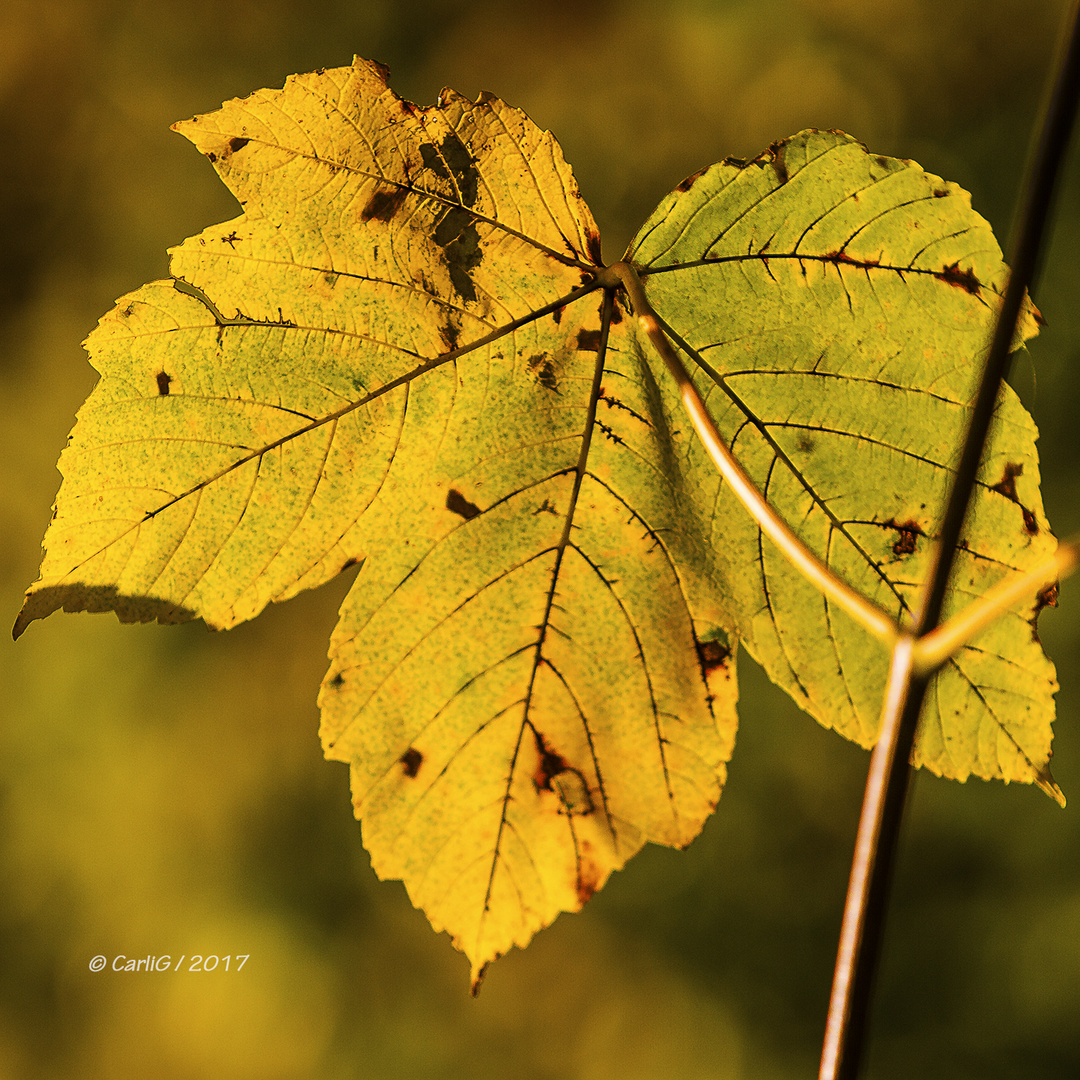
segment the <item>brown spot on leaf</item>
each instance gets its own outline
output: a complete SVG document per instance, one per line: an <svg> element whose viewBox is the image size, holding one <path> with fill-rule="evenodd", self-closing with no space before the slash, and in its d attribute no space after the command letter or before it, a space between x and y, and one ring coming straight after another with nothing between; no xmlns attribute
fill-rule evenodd
<svg viewBox="0 0 1080 1080"><path fill-rule="evenodd" d="M492 961L489 961L484 963L478 971L477 974L470 987L470 993L473 998L477 997L480 991L486 973ZM501 957L502 953L496 953L492 960L497 960Z"/></svg>
<svg viewBox="0 0 1080 1080"><path fill-rule="evenodd" d="M1039 592L1036 599L1036 608L1037 612L1048 606L1052 607L1056 607L1058 598L1059 588L1059 583L1056 581Z"/></svg>
<svg viewBox="0 0 1080 1080"><path fill-rule="evenodd" d="M462 203L466 207L474 206L478 196L479 174L476 167L476 160L455 131L449 131L437 147L433 144L424 144L419 146L424 168L429 169L441 178L448 180L453 179Z"/></svg>
<svg viewBox="0 0 1080 1080"><path fill-rule="evenodd" d="M163 370L157 373L156 379L159 396L167 396L170 392L170 385L172 381L172 377Z"/></svg>
<svg viewBox="0 0 1080 1080"><path fill-rule="evenodd" d="M580 771L570 766L562 756L548 746L543 735L534 729L534 734L539 760L533 779L537 791L548 791L558 794L564 813L573 816L582 816L593 812L592 800L586 783Z"/></svg>
<svg viewBox="0 0 1080 1080"><path fill-rule="evenodd" d="M891 519L884 523L885 527L895 529L898 535L892 546L893 555L901 557L913 554L917 547L917 538L926 535L918 522L911 520L899 524L895 520Z"/></svg>
<svg viewBox="0 0 1080 1080"><path fill-rule="evenodd" d="M787 182L789 174L785 161L784 153L786 146L786 141L778 141L770 145L767 153L772 156L765 158L775 171L778 181L781 185Z"/></svg>
<svg viewBox="0 0 1080 1080"><path fill-rule="evenodd" d="M577 350L584 351L599 352L601 340L601 331L581 329L577 335Z"/></svg>
<svg viewBox="0 0 1080 1080"><path fill-rule="evenodd" d="M728 660L731 654L731 650L729 646L719 640L712 640L698 643L697 648L699 657L706 674L719 668L726 668Z"/></svg>
<svg viewBox="0 0 1080 1080"><path fill-rule="evenodd" d="M339 572L343 572L348 569L358 564L360 560L354 557L349 557L343 564Z"/></svg>
<svg viewBox="0 0 1080 1080"><path fill-rule="evenodd" d="M1030 623L1032 630L1032 637L1035 642L1040 642L1037 625L1040 613L1046 607L1056 607L1057 603L1059 586L1058 582L1054 582L1039 592L1036 597L1035 608Z"/></svg>
<svg viewBox="0 0 1080 1080"><path fill-rule="evenodd" d="M935 189L933 192L933 198L942 198L948 196L949 192L944 189Z"/></svg>
<svg viewBox="0 0 1080 1080"><path fill-rule="evenodd" d="M933 275L937 278L946 283L962 289L972 295L978 295L981 288L981 284L971 269L961 270L958 263L954 263Z"/></svg>
<svg viewBox="0 0 1080 1080"><path fill-rule="evenodd" d="M1019 503L1015 482L1016 477L1023 475L1023 464L1006 463L1002 479L997 483L991 486L990 490L998 492L1014 503Z"/></svg>
<svg viewBox="0 0 1080 1080"><path fill-rule="evenodd" d="M1002 479L989 489L998 492L1014 503L1020 506L1025 530L1030 535L1037 535L1039 531L1038 523L1034 513L1021 503L1018 497L1015 481L1017 477L1023 475L1023 464L1007 463L1005 467Z"/></svg>
<svg viewBox="0 0 1080 1080"><path fill-rule="evenodd" d="M458 207L450 207L437 222L433 235L436 242L443 250L443 260L448 269L452 285L460 298L465 301L476 301L476 291L470 272L482 262L483 254L479 245L479 236L474 215L468 210Z"/></svg>
<svg viewBox="0 0 1080 1080"><path fill-rule="evenodd" d="M538 790L552 791L551 781L553 777L571 768L562 756L548 747L542 734L535 732L535 738L540 759L533 779Z"/></svg>
<svg viewBox="0 0 1080 1080"><path fill-rule="evenodd" d="M590 228L587 233L586 242L587 252L593 263L599 266L602 265L601 238L597 230Z"/></svg>
<svg viewBox="0 0 1080 1080"><path fill-rule="evenodd" d="M410 747L402 756L399 761L403 768L404 776L411 778L416 777L423 762L423 755L414 747Z"/></svg>
<svg viewBox="0 0 1080 1080"><path fill-rule="evenodd" d="M344 682L344 677L343 673L339 671L329 681L329 685L335 689L340 689Z"/></svg>
<svg viewBox="0 0 1080 1080"><path fill-rule="evenodd" d="M439 334L444 346L444 353L454 352L459 346L460 334L460 328L452 319L448 319L446 323L439 328Z"/></svg>
<svg viewBox="0 0 1080 1080"><path fill-rule="evenodd" d="M467 520L474 518L482 512L476 504L469 501L457 489L451 489L448 493L446 500L446 508Z"/></svg>
<svg viewBox="0 0 1080 1080"><path fill-rule="evenodd" d="M229 143L229 149L230 153L235 153L246 146L250 140L244 137L233 137Z"/></svg>
<svg viewBox="0 0 1080 1080"><path fill-rule="evenodd" d="M549 390L554 392L558 390L558 385L555 367L550 357L544 354L537 354L527 360L527 366L534 375L539 383Z"/></svg>
<svg viewBox="0 0 1080 1080"><path fill-rule="evenodd" d="M361 213L361 221L377 220L384 222L390 221L395 215L408 194L407 188L401 187L378 189L372 194Z"/></svg>
<svg viewBox="0 0 1080 1080"><path fill-rule="evenodd" d="M874 259L856 259L841 250L827 252L825 258L839 264L840 263L853 266L862 269L868 269L880 266L880 260Z"/></svg>
<svg viewBox="0 0 1080 1080"><path fill-rule="evenodd" d="M701 176L707 171L703 168L688 176L677 185L676 190L682 192L688 191Z"/></svg>

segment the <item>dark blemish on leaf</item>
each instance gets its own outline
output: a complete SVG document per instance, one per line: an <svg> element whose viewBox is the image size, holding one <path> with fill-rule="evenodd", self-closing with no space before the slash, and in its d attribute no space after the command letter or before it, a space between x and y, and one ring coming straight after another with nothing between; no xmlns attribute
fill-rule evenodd
<svg viewBox="0 0 1080 1080"><path fill-rule="evenodd" d="M617 301L612 307L610 318L610 325L617 325L622 322L623 316L621 306L619 301Z"/></svg>
<svg viewBox="0 0 1080 1080"><path fill-rule="evenodd" d="M789 176L784 157L784 153L786 146L786 141L773 142L766 153L772 157L764 157L774 170L781 185L787 182Z"/></svg>
<svg viewBox="0 0 1080 1080"><path fill-rule="evenodd" d="M798 437L796 445L799 451L805 453L810 453L814 451L816 445L813 439L805 433Z"/></svg>
<svg viewBox="0 0 1080 1080"><path fill-rule="evenodd" d="M463 205L467 207L473 207L477 200L479 176L475 159L455 132L450 131L436 149L435 144L421 144L420 151L424 167L429 169L442 179L454 179Z"/></svg>
<svg viewBox="0 0 1080 1080"><path fill-rule="evenodd" d="M534 511L533 516L535 516L541 513L548 513L557 516L557 512L554 506L546 497L543 504Z"/></svg>
<svg viewBox="0 0 1080 1080"><path fill-rule="evenodd" d="M877 164L883 168L889 168L889 160L886 156L877 155L876 160Z"/></svg>
<svg viewBox="0 0 1080 1080"><path fill-rule="evenodd" d="M384 222L390 221L395 215L408 194L407 188L402 187L396 187L389 189L380 189L375 191L370 198L361 213L361 221L377 220Z"/></svg>
<svg viewBox="0 0 1080 1080"><path fill-rule="evenodd" d="M476 290L469 273L482 262L482 253L479 246L479 237L474 217L469 211L459 207L452 207L445 212L436 225L433 238L443 250L443 259L449 271L452 285L460 298L465 301L476 301Z"/></svg>
<svg viewBox="0 0 1080 1080"><path fill-rule="evenodd" d="M357 558L350 556L343 564L339 572L342 572L356 565L361 561Z"/></svg>
<svg viewBox="0 0 1080 1080"><path fill-rule="evenodd" d="M1025 531L1032 536L1039 534L1039 528L1037 520L1033 512L1021 504L1016 490L1015 479L1023 474L1023 464L1006 463L1002 479L989 489L998 492L1014 503L1021 507Z"/></svg>
<svg viewBox="0 0 1080 1080"><path fill-rule="evenodd" d="M687 192L694 184L708 169L703 168L688 176L677 185L676 190L680 192ZM728 159L729 162L734 159Z"/></svg>
<svg viewBox="0 0 1080 1080"><path fill-rule="evenodd" d="M536 376L538 382L549 390L554 392L558 390L558 385L555 367L550 357L544 354L538 354L531 357L527 360L528 369Z"/></svg>
<svg viewBox="0 0 1080 1080"><path fill-rule="evenodd" d="M221 238L221 242L229 244L231 248L235 249L235 244L237 240L239 240L238 234L233 230L229 235Z"/></svg>
<svg viewBox="0 0 1080 1080"><path fill-rule="evenodd" d="M548 747L543 735L538 732L534 732L537 749L540 759L533 780L537 790L552 791L551 781L554 777L569 769L569 765L562 756Z"/></svg>
<svg viewBox="0 0 1080 1080"><path fill-rule="evenodd" d="M990 489L1001 494L1014 503L1019 503L1015 482L1016 477L1023 475L1023 464L1006 463L1002 479L996 484L992 485Z"/></svg>
<svg viewBox="0 0 1080 1080"><path fill-rule="evenodd" d="M1059 583L1056 581L1042 590L1037 594L1036 603L1037 612L1048 606L1052 607L1056 607L1058 598L1059 588Z"/></svg>
<svg viewBox="0 0 1080 1080"><path fill-rule="evenodd" d="M594 808L588 788L580 771L570 766L562 756L548 746L544 736L533 728L539 760L533 781L537 791L548 791L558 794L564 810L570 816L581 816L591 813Z"/></svg>
<svg viewBox="0 0 1080 1080"><path fill-rule="evenodd" d="M134 310L134 303L129 303L122 309L121 313L122 317L126 318L130 318L133 314Z"/></svg>
<svg viewBox="0 0 1080 1080"><path fill-rule="evenodd" d="M445 347L444 352L447 353L455 351L459 347L460 333L460 327L449 318L446 323L440 327L439 331L442 342Z"/></svg>
<svg viewBox="0 0 1080 1080"><path fill-rule="evenodd" d="M172 381L172 377L163 370L157 373L156 379L159 396L167 396L170 392L170 385Z"/></svg>
<svg viewBox="0 0 1080 1080"><path fill-rule="evenodd" d="M487 971L492 961L488 961L483 964L479 970L475 979L470 986L470 994L474 999L478 996L483 981ZM496 953L492 960L497 960L501 957L502 953ZM485 911L490 910L485 904Z"/></svg>
<svg viewBox="0 0 1080 1080"><path fill-rule="evenodd" d="M390 77L390 71L389 67L375 60L370 60L366 62L377 76L384 84L388 84ZM325 69L321 69L316 73L320 75L325 74Z"/></svg>
<svg viewBox="0 0 1080 1080"><path fill-rule="evenodd" d="M868 269L880 266L880 260L874 259L861 260L853 258L843 251L839 250L827 252L825 258L839 264L841 263L853 266L862 269Z"/></svg>
<svg viewBox="0 0 1080 1080"><path fill-rule="evenodd" d="M935 189L933 192L933 198L943 198L948 196L949 192L944 189Z"/></svg>
<svg viewBox="0 0 1080 1080"><path fill-rule="evenodd" d="M482 512L476 504L469 501L457 489L451 489L448 493L445 504L447 509L467 520L474 518Z"/></svg>
<svg viewBox="0 0 1080 1080"><path fill-rule="evenodd" d="M917 538L926 535L918 522L912 520L902 523L897 523L893 518L884 523L884 527L897 530L898 535L892 546L893 554L899 557L907 556L914 553L917 548Z"/></svg>
<svg viewBox="0 0 1080 1080"><path fill-rule="evenodd" d="M698 655L706 674L718 668L726 669L728 660L731 654L731 650L729 646L717 640L698 642L697 647Z"/></svg>
<svg viewBox="0 0 1080 1080"><path fill-rule="evenodd" d="M971 270L961 270L957 263L953 263L934 275L938 279L952 285L960 288L973 295L978 295L982 285Z"/></svg>
<svg viewBox="0 0 1080 1080"><path fill-rule="evenodd" d="M423 762L423 755L414 747L410 747L402 756L399 761L403 768L404 776L411 778L415 778Z"/></svg>
<svg viewBox="0 0 1080 1080"><path fill-rule="evenodd" d="M249 138L239 137L233 137L229 143L229 149L230 153L235 153L247 145L249 141Z"/></svg>
<svg viewBox="0 0 1080 1080"><path fill-rule="evenodd" d="M731 167L739 169L744 169L748 164L748 160L739 158L732 156L730 156L723 159L722 164L725 166Z"/></svg>
<svg viewBox="0 0 1080 1080"><path fill-rule="evenodd" d="M553 322L558 326L561 322L562 317L565 310L565 306L556 309L552 314Z"/></svg>
<svg viewBox="0 0 1080 1080"><path fill-rule="evenodd" d="M595 265L602 265L601 240L597 230L590 228L587 233L586 241L587 253Z"/></svg>
<svg viewBox="0 0 1080 1080"><path fill-rule="evenodd" d="M340 275L335 272L327 272L323 276L326 284L331 287L335 287Z"/></svg>
<svg viewBox="0 0 1080 1080"><path fill-rule="evenodd" d="M577 335L577 349L581 351L599 352L601 340L601 330L591 330L581 329Z"/></svg>
<svg viewBox="0 0 1080 1080"><path fill-rule="evenodd" d="M1040 643L1037 625L1038 618L1042 610L1046 607L1057 607L1059 585L1057 581L1038 592L1036 598L1035 609L1030 620L1033 641Z"/></svg>
<svg viewBox="0 0 1080 1080"><path fill-rule="evenodd" d="M434 232L434 237L439 246L445 248L461 238L464 233L473 222L473 215L466 209L459 207L452 207L444 213L437 223Z"/></svg>
<svg viewBox="0 0 1080 1080"><path fill-rule="evenodd" d="M217 160L217 155L211 151L206 154L207 159L212 163L215 163Z"/></svg>

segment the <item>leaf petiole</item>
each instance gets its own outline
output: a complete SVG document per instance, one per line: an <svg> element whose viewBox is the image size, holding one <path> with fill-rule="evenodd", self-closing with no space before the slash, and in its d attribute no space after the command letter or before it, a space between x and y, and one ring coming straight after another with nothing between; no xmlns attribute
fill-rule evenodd
<svg viewBox="0 0 1080 1080"><path fill-rule="evenodd" d="M901 632L895 621L880 607L867 599L842 580L805 545L777 513L734 457L721 436L679 356L660 326L655 312L648 300L640 279L632 265L621 260L605 268L594 280L605 288L623 287L629 297L641 326L666 364L679 389L683 403L697 432L718 470L758 525L797 569L826 596L886 646L891 648Z"/></svg>
<svg viewBox="0 0 1080 1080"><path fill-rule="evenodd" d="M1080 566L1080 540L1063 542L1053 554L1025 573L1014 575L1003 580L948 621L918 639L914 646L913 669L917 674L931 674L943 665L965 645L1017 602L1069 575Z"/></svg>

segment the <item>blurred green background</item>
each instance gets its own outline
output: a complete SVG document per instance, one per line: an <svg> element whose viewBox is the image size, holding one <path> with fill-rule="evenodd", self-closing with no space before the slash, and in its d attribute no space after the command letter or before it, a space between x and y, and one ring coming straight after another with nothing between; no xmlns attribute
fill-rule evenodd
<svg viewBox="0 0 1080 1080"><path fill-rule="evenodd" d="M221 636L185 627L121 626L112 616L52 616L15 644L0 636L0 1077L55 1080L373 1078L777 1079L815 1076L844 889L868 755L816 727L742 659L742 727L727 790L713 819L686 853L648 848L587 906L493 966L478 1001L467 998L467 962L411 908L401 885L375 880L351 815L346 768L320 760L315 699L330 630L349 581L341 579ZM238 210L205 161L168 125L301 71L349 63L353 52L388 63L397 92L426 105L447 84L471 96L490 88L557 134L602 228L608 261L618 257L647 212L685 175L725 155L752 156L773 140L807 126L847 129L881 153L909 158L964 186L1004 240L1030 131L1066 5L1056 0L611 0L356 0L0 0L0 621L12 622L36 569L58 477L54 462L94 376L78 344L117 296L167 272L166 247ZM1080 587L1069 581L1039 629L1061 679L1054 773L1074 805L1064 812L1034 789L918 777L898 874L867 1077L1076 1079L1080 1061ZM1047 510L1059 536L1080 531L1080 269L1080 170L1074 149L1036 300L1049 323L1012 380L1040 423ZM94 955L251 954L241 973L90 973Z"/></svg>

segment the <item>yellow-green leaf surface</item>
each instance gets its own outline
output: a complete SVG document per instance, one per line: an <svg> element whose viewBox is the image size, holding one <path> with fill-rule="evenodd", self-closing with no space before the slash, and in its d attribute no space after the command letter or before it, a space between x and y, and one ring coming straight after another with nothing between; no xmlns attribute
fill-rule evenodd
<svg viewBox="0 0 1080 1080"><path fill-rule="evenodd" d="M413 901L470 957L474 986L489 961L588 898L647 841L685 846L718 800L735 737L735 653L738 637L819 720L864 743L872 742L885 662L880 647L791 572L717 478L625 299L600 283L597 230L555 140L489 94L472 103L448 90L428 109L398 99L380 66L358 60L350 67L305 75L176 126L208 157L245 211L172 250L171 276L123 297L87 340L100 379L72 432L39 582L31 587L15 631L54 610L115 610L123 620L200 618L223 629L361 562L331 640L331 665L320 695L324 752L351 765L354 804L377 873L403 880ZM750 164L726 162L679 186L647 223L628 254L740 459L796 530L853 585L899 614L918 583L1004 272L993 238L959 191L909 163L873 157L847 136L804 132ZM942 679L916 753L946 775L1037 779L1048 762L1054 673L1032 637L1030 604L973 642ZM954 606L1049 549L1030 419L1006 393L951 602Z"/></svg>
<svg viewBox="0 0 1080 1080"><path fill-rule="evenodd" d="M927 571L934 535L1007 273L990 227L970 206L968 194L910 162L871 155L859 142L837 132L807 132L776 144L754 162L725 161L684 182L659 207L630 248L652 303L684 354L723 436L773 505L837 574L898 618L913 608ZM868 643L864 632L793 570L720 484L702 447L687 434L682 438L711 556L692 592L711 596L718 580L741 639L777 683L823 723L866 746L875 742L888 657ZM1055 794L1048 772L1055 677L1032 626L1041 602L1035 595L955 657L937 680L922 719L915 760L941 775L1041 782ZM1029 568L1056 548L1041 503L1035 426L1009 387L1004 388L957 561L946 615L976 598L1010 571ZM1027 306L1016 344L1036 331L1036 314Z"/></svg>

